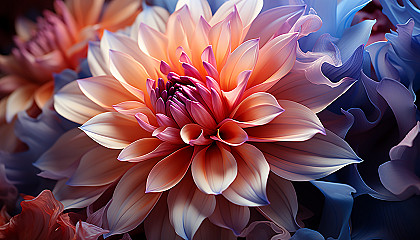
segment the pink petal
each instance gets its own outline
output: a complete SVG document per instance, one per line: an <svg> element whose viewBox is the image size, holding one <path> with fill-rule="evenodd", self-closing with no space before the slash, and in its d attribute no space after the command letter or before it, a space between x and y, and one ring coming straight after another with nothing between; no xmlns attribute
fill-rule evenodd
<svg viewBox="0 0 420 240"><path fill-rule="evenodd" d="M73 81L62 88L59 92L54 95L54 109L62 116L70 120L79 124L83 124L84 123L94 116L106 110L93 102L83 94L78 85L77 81Z"/></svg>
<svg viewBox="0 0 420 240"><path fill-rule="evenodd" d="M195 233L204 219L210 216L214 211L216 203L215 197L212 195L207 195L196 188L190 176L187 176L183 181L171 190L168 195L169 218L177 234L183 238L192 240Z"/></svg>
<svg viewBox="0 0 420 240"><path fill-rule="evenodd" d="M165 142L171 143L176 145L183 144L183 141L180 136L180 129L172 127L158 127L152 134L152 136L156 137L161 140Z"/></svg>
<svg viewBox="0 0 420 240"><path fill-rule="evenodd" d="M306 181L324 177L332 173L349 164L362 162L361 160L344 140L326 129L326 135L317 134L311 139L301 142L286 142L264 143L254 143L264 154L267 160L270 165L271 171L283 178L294 181Z"/></svg>
<svg viewBox="0 0 420 240"><path fill-rule="evenodd" d="M110 231L105 237L130 231L137 227L146 217L153 208L161 196L161 193L145 193L146 187L146 179L149 172L155 162L153 161L147 161L149 162L138 163L132 168L126 172L117 185L112 196L112 201L107 211L107 218Z"/></svg>
<svg viewBox="0 0 420 240"><path fill-rule="evenodd" d="M298 73L294 72L293 74L289 74L275 84L268 92L272 94L277 99L294 101L306 106L315 112L319 112L326 108L329 104L339 97L351 87L355 81L349 78L345 78L339 82L337 86L331 86L327 84L315 84L311 82L305 77L305 73L303 72Z"/></svg>
<svg viewBox="0 0 420 240"><path fill-rule="evenodd" d="M250 127L262 125L266 124L270 122L281 114L284 110L279 104L277 100L270 94L262 92L260 92L252 95L243 100L230 114L232 119L238 122L239 126L243 127Z"/></svg>
<svg viewBox="0 0 420 240"><path fill-rule="evenodd" d="M111 27L117 28L115 30L111 30L111 31L115 31L120 28L122 27L117 24L117 23L121 23L125 21L129 18L133 16L141 6L141 2L134 0L122 0L118 1L111 1L108 5L106 9L104 11L102 16L101 21L102 28L107 29Z"/></svg>
<svg viewBox="0 0 420 240"><path fill-rule="evenodd" d="M78 167L69 180L66 184L73 186L99 186L109 184L113 182L122 176L129 168L133 166L132 164L119 162L117 158L119 151L117 150L103 148L101 145L84 154L81 159Z"/></svg>
<svg viewBox="0 0 420 240"><path fill-rule="evenodd" d="M197 102L193 101L187 101L186 106L187 109L191 116L195 121L198 124L204 127L209 129L213 129L216 125L216 123L212 116L203 105Z"/></svg>
<svg viewBox="0 0 420 240"><path fill-rule="evenodd" d="M232 148L232 153L236 160L238 168L238 172L237 176L230 186L221 194L234 204L244 206L258 206L265 205L269 203L267 199L266 190L267 179L270 171L270 168L263 154L254 146L245 143L240 146Z"/></svg>
<svg viewBox="0 0 420 240"><path fill-rule="evenodd" d="M284 112L265 125L249 128L246 129L250 141L303 141L309 139L318 133L325 134L325 131L318 117L308 108L298 103L286 100L279 100L278 103L284 108Z"/></svg>
<svg viewBox="0 0 420 240"><path fill-rule="evenodd" d="M304 5L287 5L275 8L266 11L258 15L256 19L253 21L247 34L245 39L260 38L260 43L263 47L273 36L276 31L281 28L288 27L287 31L292 27L293 23L304 13L305 9Z"/></svg>
<svg viewBox="0 0 420 240"><path fill-rule="evenodd" d="M237 165L235 159L231 153L230 153L229 149L221 144L215 144L203 149L195 155L191 167L192 175L197 186L200 190L208 194L221 194L234 180L237 174Z"/></svg>
<svg viewBox="0 0 420 240"><path fill-rule="evenodd" d="M188 169L192 161L193 147L185 147L180 149L157 163L150 172L147 181L146 188L146 192L160 192L165 191L171 188L181 181Z"/></svg>
<svg viewBox="0 0 420 240"><path fill-rule="evenodd" d="M84 94L91 100L95 103L102 107L106 109L112 109L113 105L123 102L131 100L137 100L137 98L124 88L115 78L108 76L97 76L99 77L94 77L77 80L79 87Z"/></svg>
<svg viewBox="0 0 420 240"><path fill-rule="evenodd" d="M87 135L100 144L106 147L114 149L121 149L127 146L131 143L140 138L150 137L150 133L143 130L134 119L129 118L119 113L113 112L107 112L98 115L92 118L80 127Z"/></svg>
<svg viewBox="0 0 420 240"><path fill-rule="evenodd" d="M288 231L293 232L300 228L299 227L296 222L296 217L298 209L298 205L297 198L294 188L291 182L287 180L281 178L274 174L270 174L267 187L267 193L270 204L265 206L258 207L259 210L269 219L278 225L284 227Z"/></svg>
<svg viewBox="0 0 420 240"><path fill-rule="evenodd" d="M167 155L175 151L179 146L170 143L162 142L161 140L154 138L144 138L136 141L132 143L122 150L118 157L118 160L122 161L135 162L139 162L147 160L153 158L162 156Z"/></svg>
<svg viewBox="0 0 420 240"><path fill-rule="evenodd" d="M228 21L224 21L216 24L210 29L209 34L209 42L213 49L214 55L216 59L217 67L215 66L217 70L217 71L221 71L225 63L227 58L229 55L231 51L231 34Z"/></svg>
<svg viewBox="0 0 420 240"><path fill-rule="evenodd" d="M250 212L248 207L236 205L232 203L227 200L222 196L216 196L216 207L213 213L209 218L211 222L220 227L231 229L235 234L235 235L239 235L246 226L250 218Z"/></svg>

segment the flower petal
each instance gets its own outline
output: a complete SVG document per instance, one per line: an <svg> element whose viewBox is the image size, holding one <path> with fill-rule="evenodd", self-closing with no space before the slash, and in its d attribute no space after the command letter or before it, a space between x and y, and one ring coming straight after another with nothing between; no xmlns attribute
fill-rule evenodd
<svg viewBox="0 0 420 240"><path fill-rule="evenodd" d="M127 146L131 143L140 138L150 137L150 133L146 132L140 127L135 119L131 119L119 113L113 112L107 112L98 115L92 118L80 127L87 135L100 144L106 147L114 149L121 149Z"/></svg>
<svg viewBox="0 0 420 240"><path fill-rule="evenodd" d="M92 117L100 113L105 111L104 109L93 102L83 94L78 85L77 81L73 81L62 88L59 92L54 95L54 107L57 112L62 116L72 121L80 124L84 123Z"/></svg>
<svg viewBox="0 0 420 240"><path fill-rule="evenodd" d="M222 90L226 91L230 91L234 89L237 85L238 81L238 77L241 72L248 70L253 70L255 65L257 61L259 49L259 39L253 39L247 41L243 43L232 52L228 57L225 64L220 73L220 85Z"/></svg>
<svg viewBox="0 0 420 240"><path fill-rule="evenodd" d="M117 160L119 150L107 149L101 146L99 146L89 151L83 155L78 166L76 170L68 181L67 184L71 186L99 186L109 184L113 182L123 175L133 165L129 163L122 163Z"/></svg>
<svg viewBox="0 0 420 240"><path fill-rule="evenodd" d="M193 147L185 147L180 149L157 163L150 172L147 181L146 188L146 192L160 192L165 191L171 188L181 181L188 169L192 161Z"/></svg>
<svg viewBox="0 0 420 240"><path fill-rule="evenodd" d="M309 139L318 133L325 134L325 131L318 117L308 108L298 103L286 100L279 100L278 102L285 110L270 122L264 125L245 129L249 137L249 141L303 141Z"/></svg>
<svg viewBox="0 0 420 240"><path fill-rule="evenodd" d="M326 129L326 135L317 134L312 138L306 141L300 142L286 142L264 143L254 143L254 145L263 152L267 160L270 165L271 171L283 178L294 181L304 181L316 179L326 176L349 164L362 162L361 160L354 152L348 144L348 143L330 131Z"/></svg>
<svg viewBox="0 0 420 240"><path fill-rule="evenodd" d="M267 193L270 204L265 206L258 207L259 210L268 218L279 226L284 227L287 231L292 232L296 231L299 227L296 222L296 217L298 209L298 205L297 198L294 188L291 182L287 180L283 179L279 177L274 174L271 174L268 181L267 189Z"/></svg>
<svg viewBox="0 0 420 240"><path fill-rule="evenodd" d="M237 122L239 126L244 127L252 127L266 124L270 122L281 114L284 110L279 104L277 100L270 94L262 92L258 92L260 93L255 93L245 99L233 110L231 114L231 118Z"/></svg>
<svg viewBox="0 0 420 240"><path fill-rule="evenodd" d="M170 222L169 218L169 214L167 200L167 194L163 193L160 199L153 209L144 221L144 226L146 238L150 240L159 240L163 239L174 240L181 240L182 238L177 235L173 227Z"/></svg>
<svg viewBox="0 0 420 240"><path fill-rule="evenodd" d="M246 226L250 218L250 212L248 207L240 206L232 203L227 200L222 196L216 196L216 207L213 213L209 218L211 222L220 227L231 229L235 234L235 235L239 235Z"/></svg>
<svg viewBox="0 0 420 240"><path fill-rule="evenodd" d="M223 122L217 131L217 136L212 137L212 139L220 141L228 145L233 146L238 146L242 144L248 140L248 137L246 132L234 121L227 119L227 120Z"/></svg>
<svg viewBox="0 0 420 240"><path fill-rule="evenodd" d="M265 205L269 203L267 199L266 190L267 179L270 171L270 168L263 154L254 146L245 143L240 146L232 148L232 153L236 160L238 168L238 172L237 176L230 186L221 194L233 203L243 206L258 206Z"/></svg>
<svg viewBox="0 0 420 240"><path fill-rule="evenodd" d="M219 194L223 192L234 180L237 174L237 165L234 157L229 151L228 147L223 146L222 144L218 143L218 145L214 144L202 150L196 154L192 162L191 170L194 181L200 190L207 194Z"/></svg>
<svg viewBox="0 0 420 240"><path fill-rule="evenodd" d="M86 207L94 202L108 189L110 185L98 186L85 186L81 187L77 186L77 187L70 186L66 184L67 178L62 180L58 181L54 188L53 193L57 200L58 200L64 205L64 209L78 208L82 208Z"/></svg>
<svg viewBox="0 0 420 240"><path fill-rule="evenodd" d="M44 153L39 158L39 159L33 164L42 171L39 175L43 177L57 180L70 177L76 169L80 159L89 151L97 146L97 144L79 129L75 128L67 132L61 136L51 148ZM70 148L67 146L73 146ZM78 151L74 151L75 148Z"/></svg>
<svg viewBox="0 0 420 240"><path fill-rule="evenodd" d="M104 108L109 110L109 109L113 108L113 105L126 101L133 100L137 100L137 98L128 91L114 78L110 76L99 76L83 79L77 80L80 90L91 100L95 103Z"/></svg>
<svg viewBox="0 0 420 240"><path fill-rule="evenodd" d="M153 158L162 156L167 155L175 151L179 146L174 144L163 142L161 140L154 138L142 138L132 143L123 149L119 155L118 160L122 161L135 162L139 162L147 160Z"/></svg>
<svg viewBox="0 0 420 240"><path fill-rule="evenodd" d="M262 9L264 0L233 0L231 1L227 1L222 5L218 9L213 16L209 23L213 25L222 20L226 18L234 9L236 7L238 11L244 27L246 27L252 23L254 19L255 19Z"/></svg>
<svg viewBox="0 0 420 240"><path fill-rule="evenodd" d="M104 236L105 238L112 235L123 233L130 231L139 225L146 217L158 201L162 193L145 193L146 187L146 179L149 172L155 162L153 161L147 161L149 162L138 163L132 168L126 172L117 185L112 196L112 201L107 210L107 216L110 232Z"/></svg>
<svg viewBox="0 0 420 240"><path fill-rule="evenodd" d="M214 196L205 194L195 187L193 182L190 176L186 176L183 181L171 190L168 195L169 218L177 234L183 238L186 239L192 240L195 233L204 219L210 216L215 209L216 201Z"/></svg>

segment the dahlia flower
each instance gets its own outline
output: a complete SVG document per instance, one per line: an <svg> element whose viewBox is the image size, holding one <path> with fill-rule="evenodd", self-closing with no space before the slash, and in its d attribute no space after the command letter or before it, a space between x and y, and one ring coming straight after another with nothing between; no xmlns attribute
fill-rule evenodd
<svg viewBox="0 0 420 240"><path fill-rule="evenodd" d="M69 0L65 2L58 0L54 4L56 13L45 11L44 16L37 19L37 23L21 18L16 23L16 30L18 34L15 38L16 47L9 56L0 56L0 70L8 74L0 80L0 96L1 100L0 129L2 136L13 136L13 126L12 122L18 112L34 107L41 109L52 96L54 87L53 80L53 73L57 73L67 68L77 69L82 58L86 58L88 42L99 39L104 29L115 31L132 23L139 11L141 0L111 1L108 5L102 0ZM6 140L2 138L2 142L10 142L7 146L2 145L2 150L10 152L17 151L16 147L9 144L17 145L17 141Z"/></svg>
<svg viewBox="0 0 420 240"><path fill-rule="evenodd" d="M213 231L215 226L233 230L226 236L241 235L250 218L250 207L254 207L274 223L288 231L296 231L299 227L296 222L297 206L296 194L290 180L305 181L323 177L349 164L361 162L348 144L324 127L316 115L344 92L354 82L348 79L333 84L322 75L319 55L300 51L297 40L322 26L320 20L315 14L304 15L305 5L277 7L259 14L263 6L263 0L237 0L224 3L213 15L207 1L179 1L173 14L162 14L163 8L154 7L154 15L143 19L138 28L127 35L105 32L100 42L89 45L88 61L93 77L66 85L55 97L55 109L66 118L82 124L81 128L94 142L74 130L66 134L36 163L46 176L59 180L53 194L68 207L86 207L99 198L107 189L113 192L109 202L97 212L102 218L96 219L94 224L110 229L106 236L128 232L144 221L146 235L150 240L179 236L188 240L199 234L226 234L221 230Z"/></svg>

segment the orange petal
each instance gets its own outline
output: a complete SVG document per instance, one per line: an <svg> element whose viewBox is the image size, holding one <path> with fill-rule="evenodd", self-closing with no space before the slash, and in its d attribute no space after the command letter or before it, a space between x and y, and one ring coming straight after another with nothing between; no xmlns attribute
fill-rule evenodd
<svg viewBox="0 0 420 240"><path fill-rule="evenodd" d="M220 141L228 145L233 146L238 146L242 144L248 140L248 136L246 132L234 121L227 119L221 124L222 125L218 128L217 135L213 137L212 138L212 139Z"/></svg>
<svg viewBox="0 0 420 240"><path fill-rule="evenodd" d="M82 92L91 100L100 106L104 108L109 110L113 108L113 105L126 101L133 100L137 100L137 98L128 91L114 78L110 76L97 76L99 77L94 77L77 80L77 81Z"/></svg>
<svg viewBox="0 0 420 240"><path fill-rule="evenodd" d="M279 100L279 104L285 109L283 113L279 115L270 122L264 125L245 129L249 137L249 141L262 141L260 142L269 141L304 141L309 139L318 133L325 134L325 130L317 116L308 108L298 103L286 100Z"/></svg>
<svg viewBox="0 0 420 240"><path fill-rule="evenodd" d="M270 122L281 114L284 110L279 104L277 100L270 94L262 92L259 92L252 95L243 100L231 113L231 118L237 122L241 127L250 127L262 125L266 124Z"/></svg>
<svg viewBox="0 0 420 240"><path fill-rule="evenodd" d="M226 91L230 91L234 89L237 85L238 81L238 77L241 72L248 70L253 70L255 65L257 61L259 49L259 39L253 39L247 41L243 43L231 53L227 59L225 64L220 73L220 85L222 90Z"/></svg>
<svg viewBox="0 0 420 240"><path fill-rule="evenodd" d="M191 167L192 175L197 186L200 190L207 194L220 194L234 181L237 174L237 165L235 159L227 147L222 146L222 144L213 144L197 153L194 158Z"/></svg>
<svg viewBox="0 0 420 240"><path fill-rule="evenodd" d="M185 147L180 149L157 163L150 172L147 181L146 188L146 192L160 192L165 191L171 188L181 181L188 169L192 161L193 147Z"/></svg>
<svg viewBox="0 0 420 240"><path fill-rule="evenodd" d="M122 150L118 157L118 160L122 161L135 162L139 162L147 160L153 158L168 155L176 150L180 146L169 143L163 142L156 138L144 138L136 141L132 143Z"/></svg>

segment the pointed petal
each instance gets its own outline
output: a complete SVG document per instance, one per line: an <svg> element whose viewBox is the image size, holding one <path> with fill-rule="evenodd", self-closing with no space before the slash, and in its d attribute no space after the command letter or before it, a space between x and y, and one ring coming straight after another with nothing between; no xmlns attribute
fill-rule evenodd
<svg viewBox="0 0 420 240"><path fill-rule="evenodd" d="M98 115L92 118L80 127L87 135L100 144L106 147L114 149L121 149L140 138L150 137L150 133L143 130L134 119L129 118L119 113L113 112L107 112Z"/></svg>
<svg viewBox="0 0 420 240"><path fill-rule="evenodd" d="M215 197L212 195L207 195L196 188L190 176L187 176L183 181L171 190L168 195L169 218L177 234L185 239L192 240L195 233L204 219L210 216L214 211L216 203Z"/></svg>
<svg viewBox="0 0 420 240"><path fill-rule="evenodd" d="M231 118L238 122L239 126L244 127L252 127L266 124L270 122L281 114L284 110L279 104L277 100L270 94L262 92L258 92L260 93L255 93L245 99L233 110L231 114Z"/></svg>
<svg viewBox="0 0 420 240"><path fill-rule="evenodd" d="M213 137L212 138L212 139L220 141L228 145L233 146L238 146L242 144L248 140L248 137L246 132L234 121L227 119L225 120L217 130L217 135Z"/></svg>
<svg viewBox="0 0 420 240"><path fill-rule="evenodd" d="M150 172L147 181L146 192L160 192L165 191L171 188L181 181L186 173L192 161L193 147L185 147L180 149L157 163Z"/></svg>
<svg viewBox="0 0 420 240"><path fill-rule="evenodd" d="M82 208L86 207L94 202L107 190L110 185L98 186L91 186L75 187L67 185L66 184L67 179L65 179L57 182L55 186L53 191L53 195L64 205L64 209L78 208Z"/></svg>
<svg viewBox="0 0 420 240"><path fill-rule="evenodd" d="M138 39L139 48L145 53L154 58L161 61L167 61L167 50L168 40L166 36L162 33L152 28L145 24L140 24Z"/></svg>
<svg viewBox="0 0 420 240"><path fill-rule="evenodd" d="M169 143L163 142L161 140L154 138L142 138L132 143L122 150L118 157L118 161L139 162L144 161L153 158L168 155L176 150L180 146Z"/></svg>
<svg viewBox="0 0 420 240"><path fill-rule="evenodd" d="M207 1L205 0L179 0L177 3L175 11L179 10L179 9L185 5L187 5L191 11L192 9L191 14L192 19L196 25L199 21L200 17L202 17L207 21L209 21L212 16L212 13L209 5Z"/></svg>
<svg viewBox="0 0 420 240"><path fill-rule="evenodd" d="M235 235L239 235L246 226L250 218L250 212L248 207L236 205L232 203L227 200L222 196L216 196L216 207L213 213L209 218L211 222L220 227L231 229L235 234Z"/></svg>
<svg viewBox="0 0 420 240"><path fill-rule="evenodd" d="M278 225L284 227L287 231L292 232L296 231L299 227L296 222L296 217L298 209L298 205L297 198L294 188L291 182L287 180L281 178L274 174L271 174L268 181L267 189L267 193L270 204L265 206L258 207L259 210L269 219Z"/></svg>
<svg viewBox="0 0 420 240"><path fill-rule="evenodd" d="M272 87L272 86L290 71L295 63L296 57L297 40L298 34L296 33L290 33L281 35L266 43L261 49L258 57L258 61L248 82L247 88L255 87L257 90L250 89L250 91L265 91Z"/></svg>
<svg viewBox="0 0 420 240"><path fill-rule="evenodd" d="M330 174L349 164L362 162L361 160L344 140L328 130L326 130L326 135L317 134L312 138L306 141L300 142L286 142L264 143L254 143L264 154L270 166L272 171L281 177L294 181L305 181L320 178Z"/></svg>
<svg viewBox="0 0 420 240"><path fill-rule="evenodd" d="M192 145L206 145L211 144L212 140L204 136L205 132L204 128L197 124L188 124L183 126L180 132L180 135L184 143Z"/></svg>
<svg viewBox="0 0 420 240"><path fill-rule="evenodd" d="M50 149L43 154L41 156L33 165L41 170L40 176L57 180L70 177L76 169L78 164L82 156L98 145L79 129L75 127L75 129L69 131L62 135ZM67 146L73 146L70 148ZM78 151L74 151L75 148Z"/></svg>
<svg viewBox="0 0 420 240"><path fill-rule="evenodd" d="M73 81L62 88L59 92L54 95L54 109L62 116L72 121L77 123L82 124L94 116L106 110L104 109L93 102L83 94L78 85L77 81Z"/></svg>
<svg viewBox="0 0 420 240"><path fill-rule="evenodd" d="M318 133L325 134L325 130L317 116L308 108L298 103L286 100L278 101L281 107L284 108L284 112L267 124L260 126L249 128L246 129L250 141L303 141L309 139Z"/></svg>
<svg viewBox="0 0 420 240"><path fill-rule="evenodd" d="M67 184L71 186L99 186L109 184L113 182L123 175L133 165L129 163L123 163L118 161L117 158L119 152L118 150L108 149L98 146L88 152L82 157L78 166L76 170L69 180L68 180Z"/></svg>
<svg viewBox="0 0 420 240"><path fill-rule="evenodd" d="M149 162L138 163L132 168L126 172L117 185L112 196L112 201L106 213L110 231L105 237L130 231L139 225L146 217L158 201L162 193L145 193L146 187L146 179L149 172L155 161L147 161Z"/></svg>
<svg viewBox="0 0 420 240"><path fill-rule="evenodd" d="M146 80L150 77L143 66L129 55L124 53L111 50L109 54L110 56L110 70L114 77L129 91L136 96L138 96L143 102L149 100L149 98L143 95L147 95Z"/></svg>
<svg viewBox="0 0 420 240"><path fill-rule="evenodd" d="M248 70L253 70L255 65L257 61L259 49L259 39L253 39L247 41L243 43L231 53L227 59L225 64L220 73L220 85L222 90L227 91L231 91L237 86L238 82L238 77L241 72Z"/></svg>
<svg viewBox="0 0 420 240"><path fill-rule="evenodd" d="M231 1L227 1L221 6L219 8L213 16L213 17L210 21L210 25L213 25L222 20L226 18L234 9L236 7L238 11L244 27L247 27L255 19L262 9L264 0L233 0Z"/></svg>
<svg viewBox="0 0 420 240"><path fill-rule="evenodd" d="M23 111L28 109L33 103L34 99L34 92L35 92L37 88L36 86L31 84L32 85L27 85L20 88L19 88L13 92L11 94L7 99L6 112L6 120L9 124L11 122L19 111Z"/></svg>
<svg viewBox="0 0 420 240"><path fill-rule="evenodd" d="M79 220L76 225L76 240L94 240L98 239L98 237L109 232L110 231L101 228L95 225L85 222L83 222Z"/></svg>
<svg viewBox="0 0 420 240"><path fill-rule="evenodd" d="M109 75L111 74L108 69L108 62L105 60L100 48L100 43L98 42L89 42L89 44L87 56L89 68L93 76Z"/></svg>
<svg viewBox="0 0 420 240"><path fill-rule="evenodd" d="M266 190L267 179L270 171L270 168L263 154L254 146L245 143L240 146L232 148L232 153L236 160L238 167L238 173L236 178L230 186L222 193L230 202L243 206L258 206L265 205L269 203L267 199Z"/></svg>
<svg viewBox="0 0 420 240"><path fill-rule="evenodd" d="M234 180L237 174L237 165L234 157L229 151L228 147L226 147L221 144L214 144L197 153L193 159L191 169L193 178L198 188L202 191L207 194L221 194Z"/></svg>
<svg viewBox="0 0 420 240"><path fill-rule="evenodd" d="M104 108L109 110L113 108L113 105L126 101L132 100L136 100L137 98L124 88L115 78L108 76L97 76L99 77L94 77L82 79L77 80L79 87L84 94L91 100L95 103Z"/></svg>
<svg viewBox="0 0 420 240"><path fill-rule="evenodd" d="M118 112L128 116L134 116L145 108L146 108L146 105L140 102L136 101L123 101L125 102L121 102L115 105L113 105L113 108Z"/></svg>
<svg viewBox="0 0 420 240"><path fill-rule="evenodd" d="M304 13L305 9L305 5L286 5L279 7L270 9L258 15L256 19L252 23L248 32L245 39L260 38L260 45L263 46L268 42L279 29L285 29L285 32L288 32L293 25L300 16Z"/></svg>

